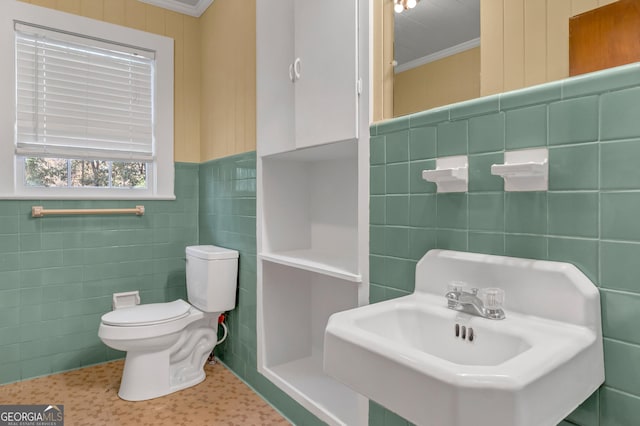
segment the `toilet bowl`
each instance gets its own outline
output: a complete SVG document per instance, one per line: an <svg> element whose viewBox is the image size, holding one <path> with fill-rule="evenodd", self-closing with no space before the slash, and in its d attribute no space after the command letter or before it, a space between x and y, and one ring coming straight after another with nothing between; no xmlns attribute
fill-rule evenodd
<svg viewBox="0 0 640 426"><path fill-rule="evenodd" d="M205 380L204 364L217 342L218 317L221 313L235 308L235 293L237 277L237 251L211 246L187 246L187 294L191 304L179 299L171 302L140 305L117 309L102 316L98 334L103 343L112 348L127 352L120 388L118 394L124 400L136 401L157 398L195 385Z"/></svg>

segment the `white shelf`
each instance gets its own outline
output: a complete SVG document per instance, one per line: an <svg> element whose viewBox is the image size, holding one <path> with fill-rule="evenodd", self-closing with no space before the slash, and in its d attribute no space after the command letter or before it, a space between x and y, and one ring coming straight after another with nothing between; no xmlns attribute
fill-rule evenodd
<svg viewBox="0 0 640 426"><path fill-rule="evenodd" d="M436 158L436 169L432 170L422 170L422 178L427 181L436 183L438 193L457 192L466 192L468 189L468 161L467 156L453 156L449 157Z"/></svg>
<svg viewBox="0 0 640 426"><path fill-rule="evenodd" d="M525 163L509 164L493 164L491 167L491 174L500 176L505 178L510 177L529 177L542 176L546 173L547 167L547 162L523 162Z"/></svg>
<svg viewBox="0 0 640 426"><path fill-rule="evenodd" d="M310 411L329 424L348 426L362 424L359 420L359 409L363 398L353 390L324 374L322 366L322 357L318 355L292 361L265 369L262 373Z"/></svg>
<svg viewBox="0 0 640 426"><path fill-rule="evenodd" d="M352 271L353 265L348 265L349 261L343 257L312 250L294 250L285 252L271 253L260 253L260 258L264 260L321 274L349 281L358 283L362 281L361 275Z"/></svg>
<svg viewBox="0 0 640 426"><path fill-rule="evenodd" d="M300 161L305 162L313 162L352 159L357 161L358 147L356 141L341 141L319 146L302 148L293 148L289 150L273 153L268 153L262 156L264 158L268 160Z"/></svg>
<svg viewBox="0 0 640 426"><path fill-rule="evenodd" d="M504 164L493 164L491 167L491 174L504 178L504 185L505 191L544 191L548 190L548 148L536 148L513 151L508 151L504 153Z"/></svg>

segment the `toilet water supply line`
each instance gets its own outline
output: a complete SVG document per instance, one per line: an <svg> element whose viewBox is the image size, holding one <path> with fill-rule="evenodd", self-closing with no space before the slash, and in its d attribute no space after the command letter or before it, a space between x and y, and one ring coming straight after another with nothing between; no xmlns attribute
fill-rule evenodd
<svg viewBox="0 0 640 426"><path fill-rule="evenodd" d="M219 340L216 344L216 346L221 343L224 342L227 337L228 333L228 329L225 323L224 322L225 318L226 318L224 313L220 315L218 319L218 324L222 326L224 330L224 333L222 339Z"/></svg>
<svg viewBox="0 0 640 426"><path fill-rule="evenodd" d="M227 326L224 322L225 318L225 314L223 312L218 318L218 324L221 325L224 331L223 337L218 341L216 343L209 356L209 358L208 363L212 365L216 363L216 360L214 355L214 351L215 347L226 340L228 334L228 330Z"/></svg>

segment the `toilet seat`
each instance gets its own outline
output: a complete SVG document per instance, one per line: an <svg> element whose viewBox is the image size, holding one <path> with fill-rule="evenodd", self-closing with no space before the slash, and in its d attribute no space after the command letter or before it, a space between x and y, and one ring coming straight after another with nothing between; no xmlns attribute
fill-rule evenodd
<svg viewBox="0 0 640 426"><path fill-rule="evenodd" d="M128 308L123 308L114 310L103 315L101 319L103 324L112 326L127 327L150 326L174 321L187 316L190 311L191 305L181 299L171 302L140 305Z"/></svg>

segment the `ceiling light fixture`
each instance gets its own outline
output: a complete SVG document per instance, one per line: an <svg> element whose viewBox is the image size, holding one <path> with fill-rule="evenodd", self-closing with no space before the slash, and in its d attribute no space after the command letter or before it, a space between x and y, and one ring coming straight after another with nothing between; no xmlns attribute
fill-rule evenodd
<svg viewBox="0 0 640 426"><path fill-rule="evenodd" d="M404 11L405 10L412 9L418 4L416 3L420 0L394 0L394 10L396 13L400 13Z"/></svg>

